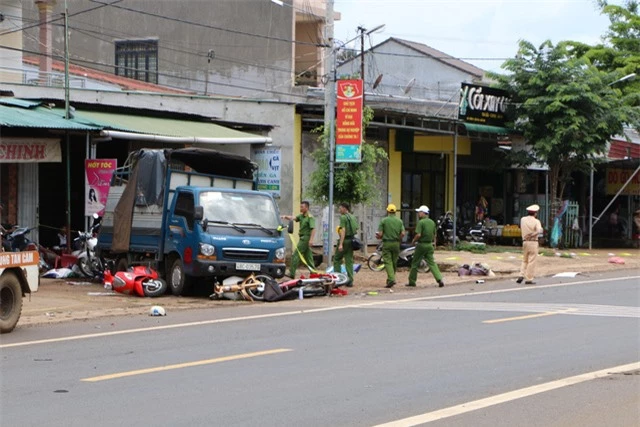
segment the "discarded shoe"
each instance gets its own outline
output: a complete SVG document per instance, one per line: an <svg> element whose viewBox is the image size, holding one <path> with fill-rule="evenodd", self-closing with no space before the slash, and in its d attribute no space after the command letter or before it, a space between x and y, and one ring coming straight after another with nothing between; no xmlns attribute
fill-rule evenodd
<svg viewBox="0 0 640 427"><path fill-rule="evenodd" d="M518 277L516 281L518 284L522 283L522 282L524 279L525 278L521 276L519 277Z"/></svg>
<svg viewBox="0 0 640 427"><path fill-rule="evenodd" d="M443 280L439 280L438 283L439 287L444 287L444 283Z"/></svg>
<svg viewBox="0 0 640 427"><path fill-rule="evenodd" d="M416 287L416 284L412 284L408 283L404 285L407 287Z"/></svg>
<svg viewBox="0 0 640 427"><path fill-rule="evenodd" d="M529 285L534 284L536 284L536 282L534 281L525 281L525 284Z"/></svg>
<svg viewBox="0 0 640 427"><path fill-rule="evenodd" d="M386 288L391 288L397 283L395 282L388 282L385 287Z"/></svg>

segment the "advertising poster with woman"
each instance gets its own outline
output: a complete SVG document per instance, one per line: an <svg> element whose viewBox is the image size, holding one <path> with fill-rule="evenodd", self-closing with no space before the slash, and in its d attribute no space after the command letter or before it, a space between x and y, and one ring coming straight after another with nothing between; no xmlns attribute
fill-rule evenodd
<svg viewBox="0 0 640 427"><path fill-rule="evenodd" d="M96 213L102 217L105 208L109 191L111 179L117 165L117 159L85 159L86 184L85 195L85 216L90 216Z"/></svg>

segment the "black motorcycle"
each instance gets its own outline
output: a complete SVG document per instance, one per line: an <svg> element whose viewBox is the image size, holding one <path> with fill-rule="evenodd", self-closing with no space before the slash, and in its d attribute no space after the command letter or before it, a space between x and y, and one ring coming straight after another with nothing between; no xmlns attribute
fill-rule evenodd
<svg viewBox="0 0 640 427"><path fill-rule="evenodd" d="M397 263L397 267L411 267L413 257L415 250L415 246L409 244L401 243L400 252ZM368 268L374 271L380 271L384 270L384 261L382 255L383 244L380 242L375 251L367 260ZM431 270L424 259L422 259L418 268L418 272L427 272Z"/></svg>
<svg viewBox="0 0 640 427"><path fill-rule="evenodd" d="M446 212L445 214L440 216L437 220L436 225L437 226L436 233L436 238L437 244L446 245L454 244L456 245L460 243L460 236L462 231L461 227L458 227L457 232L458 236L454 237L454 229L453 214L450 212Z"/></svg>

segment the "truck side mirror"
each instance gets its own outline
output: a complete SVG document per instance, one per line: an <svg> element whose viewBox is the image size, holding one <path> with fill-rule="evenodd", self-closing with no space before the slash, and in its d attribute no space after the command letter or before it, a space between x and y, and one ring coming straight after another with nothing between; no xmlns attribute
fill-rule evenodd
<svg viewBox="0 0 640 427"><path fill-rule="evenodd" d="M204 217L204 211L203 206L195 206L194 213L194 220L197 221L201 221Z"/></svg>

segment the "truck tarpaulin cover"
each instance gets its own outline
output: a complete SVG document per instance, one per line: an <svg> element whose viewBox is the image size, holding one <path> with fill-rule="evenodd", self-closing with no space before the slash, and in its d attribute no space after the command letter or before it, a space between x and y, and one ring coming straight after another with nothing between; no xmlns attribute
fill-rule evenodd
<svg viewBox="0 0 640 427"><path fill-rule="evenodd" d="M226 176L235 178L254 179L254 173L258 166L245 157L238 155L220 152L215 150L199 148L186 148L184 149L165 150L166 155L171 161L178 160L199 173Z"/></svg>
<svg viewBox="0 0 640 427"><path fill-rule="evenodd" d="M143 150L138 151L133 157L133 164L127 185L114 211L114 231L112 245L112 252L128 252L129 246L134 206L148 206L152 205L163 206L164 183L166 162L164 153L160 150Z"/></svg>

